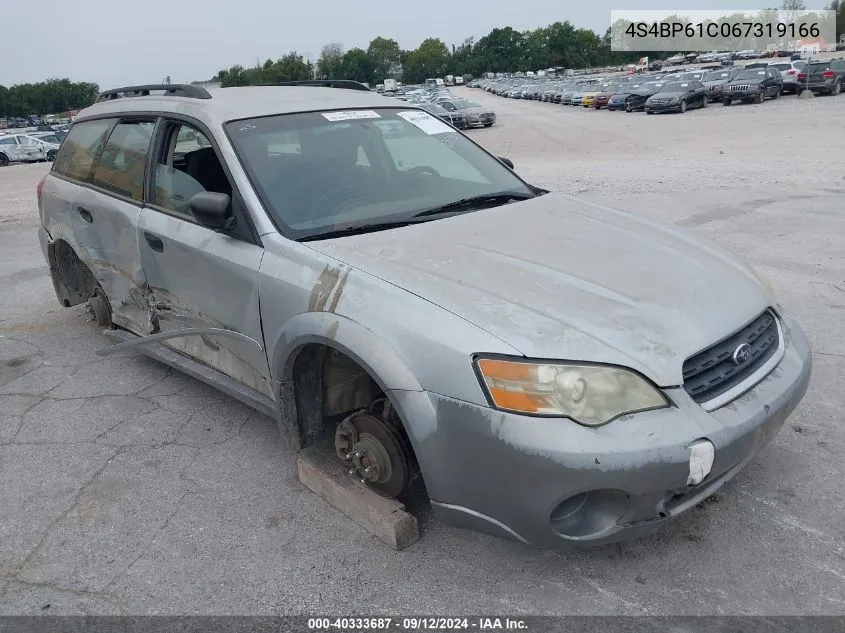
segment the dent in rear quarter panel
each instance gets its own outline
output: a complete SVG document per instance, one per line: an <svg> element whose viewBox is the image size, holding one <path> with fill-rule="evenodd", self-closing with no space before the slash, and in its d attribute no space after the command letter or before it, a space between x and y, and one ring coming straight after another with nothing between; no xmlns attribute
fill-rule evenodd
<svg viewBox="0 0 845 633"><path fill-rule="evenodd" d="M136 228L141 207L81 186L52 174L45 181L42 196L42 223L54 242L65 241L89 269L108 297L113 311L112 322L140 335L153 331L154 325L148 299L149 293L138 250ZM85 221L79 211L80 208L87 210L93 218L93 223Z"/></svg>

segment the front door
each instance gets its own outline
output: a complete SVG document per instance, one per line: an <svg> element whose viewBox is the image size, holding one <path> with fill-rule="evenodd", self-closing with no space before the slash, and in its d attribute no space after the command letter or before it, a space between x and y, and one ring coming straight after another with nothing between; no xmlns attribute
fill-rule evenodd
<svg viewBox="0 0 845 633"><path fill-rule="evenodd" d="M252 235L215 148L201 130L182 122L169 121L162 126L154 156L150 196L139 220L137 237L143 267L151 290L151 300L161 332L183 330L186 336L164 340L164 344L218 370L270 398L274 398L260 320L258 286L258 271L264 252ZM221 233L200 225L191 216L188 203L192 195L202 191L226 193L234 198L233 209L238 222L233 231ZM192 330L208 328L228 330L245 336L191 335Z"/></svg>

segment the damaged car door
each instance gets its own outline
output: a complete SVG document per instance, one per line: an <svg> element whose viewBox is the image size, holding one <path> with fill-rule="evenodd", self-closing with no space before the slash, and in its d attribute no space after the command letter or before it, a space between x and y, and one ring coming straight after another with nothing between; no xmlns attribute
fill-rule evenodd
<svg viewBox="0 0 845 633"><path fill-rule="evenodd" d="M148 202L140 217L137 237L142 263L150 288L150 302L159 331L185 334L161 342L166 345L218 370L270 398L274 397L263 340L259 310L258 270L264 252L252 230L214 145L208 141L209 135L181 121L165 120L160 127L152 160ZM228 195L233 219L226 230L216 230L197 220L191 212L189 203L193 196L202 191ZM217 332L197 332L211 328Z"/></svg>
<svg viewBox="0 0 845 633"><path fill-rule="evenodd" d="M155 124L154 119L111 118L88 120L75 124L57 156L51 173L55 176L44 186L43 221L53 239L67 241L91 272L111 302L111 318L114 323L141 336L152 330L149 307L144 296L145 280L141 266L137 243L137 224L143 202L144 176L148 150Z"/></svg>

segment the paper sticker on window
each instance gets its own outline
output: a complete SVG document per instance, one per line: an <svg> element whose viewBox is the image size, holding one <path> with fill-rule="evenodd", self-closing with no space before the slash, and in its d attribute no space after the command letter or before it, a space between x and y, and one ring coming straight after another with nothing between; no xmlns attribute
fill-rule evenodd
<svg viewBox="0 0 845 633"><path fill-rule="evenodd" d="M453 132L455 131L449 126L436 117L424 111L406 111L397 113L397 115L427 134L432 135Z"/></svg>
<svg viewBox="0 0 845 633"><path fill-rule="evenodd" d="M344 111L328 112L322 113L323 117L330 121L342 121L358 119L371 119L380 118L380 116L377 112L370 110L354 110L352 111Z"/></svg>

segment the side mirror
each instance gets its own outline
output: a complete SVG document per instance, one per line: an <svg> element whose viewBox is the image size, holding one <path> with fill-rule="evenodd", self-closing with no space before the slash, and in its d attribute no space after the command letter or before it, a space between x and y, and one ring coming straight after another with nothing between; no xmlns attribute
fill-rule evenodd
<svg viewBox="0 0 845 633"><path fill-rule="evenodd" d="M201 225L214 230L229 230L235 227L235 218L229 214L229 210L231 199L229 195L215 192L204 191L196 194L189 200L189 207L192 215Z"/></svg>
<svg viewBox="0 0 845 633"><path fill-rule="evenodd" d="M514 169L514 165L512 161L508 158L499 156L498 159L505 165L510 169L512 170Z"/></svg>

